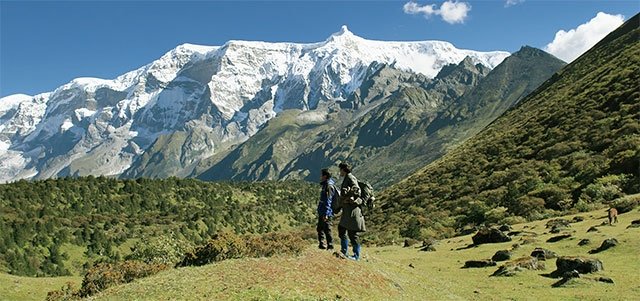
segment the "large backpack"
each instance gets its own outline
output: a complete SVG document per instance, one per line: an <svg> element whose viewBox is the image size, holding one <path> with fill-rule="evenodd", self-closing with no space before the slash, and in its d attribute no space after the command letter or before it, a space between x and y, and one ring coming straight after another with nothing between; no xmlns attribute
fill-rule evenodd
<svg viewBox="0 0 640 301"><path fill-rule="evenodd" d="M374 202L375 200L374 191L372 186L367 182L359 181L358 179L358 186L360 187L361 193L360 197L362 200L362 204L361 209L363 209L372 210L375 206Z"/></svg>

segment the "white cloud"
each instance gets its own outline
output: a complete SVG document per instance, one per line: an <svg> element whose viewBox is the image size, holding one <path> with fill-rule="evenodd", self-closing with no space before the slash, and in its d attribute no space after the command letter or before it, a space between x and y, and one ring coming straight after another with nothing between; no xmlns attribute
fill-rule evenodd
<svg viewBox="0 0 640 301"><path fill-rule="evenodd" d="M411 1L404 4L403 9L406 14L423 14L427 18L428 18L434 15L440 16L444 21L451 24L460 23L464 23L465 19L466 19L471 8L470 4L453 0L447 0L441 4L440 8L436 8L436 4L426 4L422 6L415 2Z"/></svg>
<svg viewBox="0 0 640 301"><path fill-rule="evenodd" d="M547 44L544 50L567 62L571 62L592 47L609 33L624 23L624 16L620 15L611 15L600 11L596 16L587 22L578 26L577 28L567 31L563 30L559 30L556 34L554 39L551 43Z"/></svg>
<svg viewBox="0 0 640 301"><path fill-rule="evenodd" d="M526 0L506 0L505 5L505 7L508 7L516 5L524 2Z"/></svg>

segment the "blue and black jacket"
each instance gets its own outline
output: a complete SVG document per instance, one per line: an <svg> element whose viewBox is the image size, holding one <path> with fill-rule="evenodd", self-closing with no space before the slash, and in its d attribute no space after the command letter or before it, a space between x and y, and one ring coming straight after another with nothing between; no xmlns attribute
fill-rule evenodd
<svg viewBox="0 0 640 301"><path fill-rule="evenodd" d="M338 196L337 191L335 187L335 182L333 179L329 179L326 181L321 182L322 190L321 188L320 202L318 203L317 212L319 217L327 216L332 218L333 214L332 206L337 200Z"/></svg>

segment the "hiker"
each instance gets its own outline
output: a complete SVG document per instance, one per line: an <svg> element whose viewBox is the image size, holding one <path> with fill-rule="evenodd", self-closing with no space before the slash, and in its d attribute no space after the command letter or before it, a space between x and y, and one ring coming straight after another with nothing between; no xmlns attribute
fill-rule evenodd
<svg viewBox="0 0 640 301"><path fill-rule="evenodd" d="M366 231L364 218L360 207L363 203L361 197L361 189L356 178L351 172L351 167L345 163L339 163L340 173L343 179L336 213L342 210L342 214L338 228L339 236L341 243L341 252L345 257L356 260L359 260L361 252L361 243L357 233ZM349 241L352 244L353 256L348 256Z"/></svg>
<svg viewBox="0 0 640 301"><path fill-rule="evenodd" d="M332 206L337 200L337 190L335 186L335 182L333 179L331 174L328 169L321 169L321 194L317 209L318 218L317 227L318 239L319 243L318 248L332 250L333 248L333 240L331 230L333 213ZM326 236L326 247L324 242Z"/></svg>

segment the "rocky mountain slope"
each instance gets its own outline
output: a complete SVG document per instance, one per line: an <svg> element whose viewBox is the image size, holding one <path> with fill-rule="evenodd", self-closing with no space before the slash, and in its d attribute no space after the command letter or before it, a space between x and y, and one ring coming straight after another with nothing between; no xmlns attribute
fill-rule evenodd
<svg viewBox="0 0 640 301"><path fill-rule="evenodd" d="M457 49L449 43L438 41L414 42L389 42L366 40L355 35L345 27L322 42L308 44L231 41L220 47L201 46L188 44L181 45L150 64L111 80L79 78L51 92L33 96L15 95L0 99L0 182L24 178L43 178L80 175L139 176L162 177L171 175L190 176L201 161L229 151L255 134L272 118L289 109L324 112L334 103L343 108L357 108L353 94L362 84L372 63L393 64L397 69L433 79L446 64L457 64L468 56L473 63L493 68L510 54L503 52L481 52Z"/></svg>

